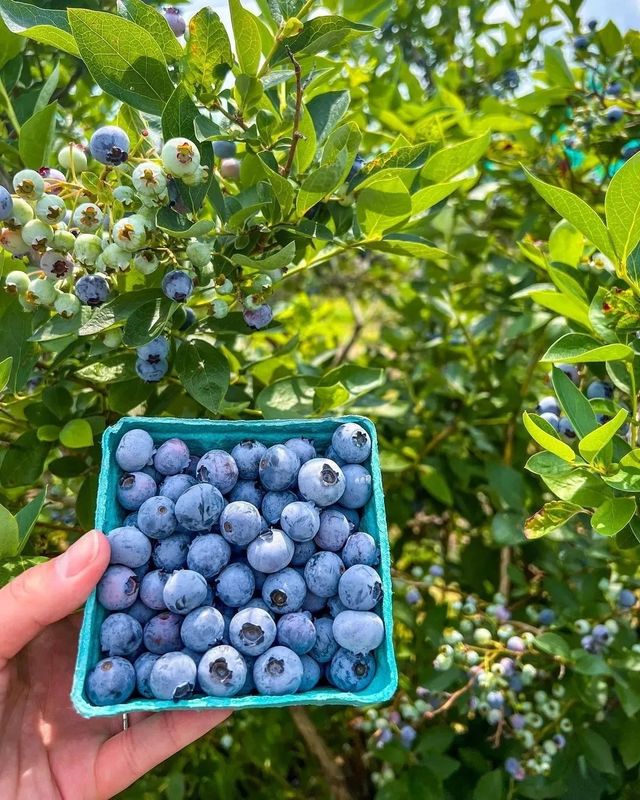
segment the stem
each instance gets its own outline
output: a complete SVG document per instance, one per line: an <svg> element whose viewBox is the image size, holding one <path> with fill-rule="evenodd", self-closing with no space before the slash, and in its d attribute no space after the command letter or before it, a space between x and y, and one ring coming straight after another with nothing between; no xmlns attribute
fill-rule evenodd
<svg viewBox="0 0 640 800"><path fill-rule="evenodd" d="M233 123L238 124L244 131L248 130L248 126L244 121L241 115L237 113L233 114L225 109L217 100L213 105L213 108L221 113L228 119Z"/></svg>
<svg viewBox="0 0 640 800"><path fill-rule="evenodd" d="M298 143L303 136L299 129L300 124L303 92L301 78L301 66L287 46L287 53L293 65L294 69L296 84L296 96L293 125L292 140L287 160L285 165L281 172L284 178L289 176L293 163Z"/></svg>
<svg viewBox="0 0 640 800"><path fill-rule="evenodd" d="M265 58L265 60L259 72L257 77L260 78L264 77L264 76L269 69L271 60L275 54L282 41L282 25L276 35L274 40L274 44Z"/></svg>
<svg viewBox="0 0 640 800"><path fill-rule="evenodd" d="M638 426L638 396L633 361L631 361L628 366L629 370L631 389L631 402L632 408L631 431L631 445L632 449L635 448L637 442Z"/></svg>
<svg viewBox="0 0 640 800"><path fill-rule="evenodd" d="M1 78L0 79L0 96L3 100L6 108L7 115L15 131L19 136L21 127L17 119L13 105Z"/></svg>

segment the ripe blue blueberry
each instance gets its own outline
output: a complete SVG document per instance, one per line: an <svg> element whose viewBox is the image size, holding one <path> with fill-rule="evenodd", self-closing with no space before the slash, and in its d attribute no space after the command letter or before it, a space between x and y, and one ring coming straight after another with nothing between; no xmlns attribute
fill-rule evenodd
<svg viewBox="0 0 640 800"><path fill-rule="evenodd" d="M294 483L300 467L300 460L294 451L290 450L280 443L268 448L259 463L259 477L264 487L270 491L282 491L290 488Z"/></svg>
<svg viewBox="0 0 640 800"><path fill-rule="evenodd" d="M215 157L221 159L233 158L236 154L236 145L234 142L221 140L221 141L213 141L213 149Z"/></svg>
<svg viewBox="0 0 640 800"><path fill-rule="evenodd" d="M302 663L298 655L288 648L281 646L274 646L258 657L254 665L253 676L256 688L260 695L278 696L297 692L301 684L303 673Z"/></svg>
<svg viewBox="0 0 640 800"><path fill-rule="evenodd" d="M237 466L239 477L244 480L257 480L259 473L259 467L260 461L267 451L267 449L265 445L255 440L245 440L234 446L231 452L231 456L235 461Z"/></svg>
<svg viewBox="0 0 640 800"><path fill-rule="evenodd" d="M589 44L589 40L587 36L581 35L574 38L574 46L576 50L582 51L587 49Z"/></svg>
<svg viewBox="0 0 640 800"><path fill-rule="evenodd" d="M207 581L200 573L186 569L173 571L166 583L163 592L163 598L167 608L177 614L186 615L203 604L207 596Z"/></svg>
<svg viewBox="0 0 640 800"><path fill-rule="evenodd" d="M147 431L140 429L133 429L126 432L122 437L117 447L115 455L115 459L118 465L126 472L135 472L142 469L151 462L154 450L154 445L153 440Z"/></svg>
<svg viewBox="0 0 640 800"><path fill-rule="evenodd" d="M362 654L357 654L344 649L339 649L332 658L331 662L327 671L327 677L331 684L341 691L346 692L360 692L369 686L375 675L376 671L375 659L372 653Z"/></svg>
<svg viewBox="0 0 640 800"><path fill-rule="evenodd" d="M147 361L152 364L161 362L167 358L169 352L170 346L168 339L164 336L158 336L150 342L138 348L137 349L137 355L140 360Z"/></svg>
<svg viewBox="0 0 640 800"><path fill-rule="evenodd" d="M198 666L198 683L205 694L216 697L230 697L238 694L245 684L247 673L247 666L245 661L235 648L228 645L219 645L207 651L202 657Z"/></svg>
<svg viewBox="0 0 640 800"><path fill-rule="evenodd" d="M206 534L196 537L191 543L187 556L187 564L190 569L200 573L208 580L218 575L229 562L231 557L231 548L227 541L219 534Z"/></svg>
<svg viewBox="0 0 640 800"><path fill-rule="evenodd" d="M105 618L100 629L100 645L103 652L110 656L133 656L140 647L143 635L141 624L129 614L120 612L112 614Z"/></svg>
<svg viewBox="0 0 640 800"><path fill-rule="evenodd" d="M185 491L177 500L175 506L176 519L180 525L190 531L199 532L210 530L213 525L217 523L224 508L224 499L216 487L206 483L201 483L193 486Z"/></svg>
<svg viewBox="0 0 640 800"><path fill-rule="evenodd" d="M221 494L227 494L232 490L237 482L239 475L236 463L230 454L223 450L214 450L207 451L200 459L197 466L197 476L200 481L211 484L216 487Z"/></svg>
<svg viewBox="0 0 640 800"><path fill-rule="evenodd" d="M154 466L157 471L163 475L172 475L180 473L189 465L190 455L188 447L181 439L175 438L171 438L162 443L157 449L153 460Z"/></svg>
<svg viewBox="0 0 640 800"><path fill-rule="evenodd" d="M116 656L99 661L88 675L86 685L86 692L91 704L102 706L123 703L129 699L135 689L136 677L133 665L125 658Z"/></svg>
<svg viewBox="0 0 640 800"><path fill-rule="evenodd" d="M170 299L179 302L185 302L191 295L193 291L193 281L189 274L181 270L174 270L167 273L162 280L162 289L165 295Z"/></svg>
<svg viewBox="0 0 640 800"><path fill-rule="evenodd" d="M319 663L323 664L330 662L339 647L333 635L333 618L329 617L319 617L314 623L316 630L316 642L309 652L310 656Z"/></svg>
<svg viewBox="0 0 640 800"><path fill-rule="evenodd" d="M379 551L376 542L370 534L363 532L357 532L350 535L347 539L341 553L341 557L344 565L348 568L356 564L364 564L373 567L377 565L379 560Z"/></svg>
<svg viewBox="0 0 640 800"><path fill-rule="evenodd" d="M140 586L140 600L148 607L158 611L167 609L163 598L164 587L169 577L169 573L159 570L152 570L143 576Z"/></svg>
<svg viewBox="0 0 640 800"><path fill-rule="evenodd" d="M577 435L573 426L569 419L566 417L559 418L558 431L565 440L570 441L575 440Z"/></svg>
<svg viewBox="0 0 640 800"><path fill-rule="evenodd" d="M556 364L557 368L564 372L572 381L575 385L579 385L580 381L580 377L578 369L575 365L571 364Z"/></svg>
<svg viewBox="0 0 640 800"><path fill-rule="evenodd" d="M183 616L167 611L163 611L157 614L144 626L143 635L144 645L149 652L160 655L170 652L180 650L182 646L182 640L180 634Z"/></svg>
<svg viewBox="0 0 640 800"><path fill-rule="evenodd" d="M636 597L634 593L630 589L623 588L619 593L617 597L617 603L619 607L623 609L627 609L631 608L635 605L636 601Z"/></svg>
<svg viewBox="0 0 640 800"><path fill-rule="evenodd" d="M335 617L333 625L333 634L336 641L341 647L355 653L363 653L375 650L382 642L384 638L384 626L380 617L374 612L345 610Z"/></svg>
<svg viewBox="0 0 640 800"><path fill-rule="evenodd" d="M239 608L249 602L255 592L255 579L251 568L246 564L239 562L234 562L225 567L219 575L216 582L216 591L218 599L224 604L233 608Z"/></svg>
<svg viewBox="0 0 640 800"><path fill-rule="evenodd" d="M92 157L103 164L111 166L117 166L127 161L129 156L130 142L129 138L125 131L116 126L103 126L93 133L89 145L89 147Z"/></svg>
<svg viewBox="0 0 640 800"><path fill-rule="evenodd" d="M350 422L339 426L334 432L332 438L332 446L337 455L347 463L362 463L369 458L371 451L371 438L365 429L357 423Z"/></svg>
<svg viewBox="0 0 640 800"><path fill-rule="evenodd" d="M189 698L195 690L197 669L193 659L181 652L171 652L163 655L153 664L149 679L149 686L154 697L161 700L170 700L177 701Z"/></svg>
<svg viewBox="0 0 640 800"><path fill-rule="evenodd" d="M101 275L96 274L92 275L85 275L78 279L75 285L75 294L83 305L87 305L91 307L96 307L102 305L109 297L110 291L108 281Z"/></svg>
<svg viewBox="0 0 640 800"><path fill-rule="evenodd" d="M614 105L607 109L605 116L607 123L614 124L621 121L624 116L624 110L619 106Z"/></svg>
<svg viewBox="0 0 640 800"><path fill-rule="evenodd" d="M322 669L318 663L310 656L306 654L300 655L300 657L303 668L303 674L300 686L298 691L301 693L307 692L313 689L319 683L322 673Z"/></svg>
<svg viewBox="0 0 640 800"><path fill-rule="evenodd" d="M262 588L262 598L273 614L286 614L297 611L301 608L305 598L307 589L304 578L295 569L288 567L267 576Z"/></svg>
<svg viewBox="0 0 640 800"><path fill-rule="evenodd" d="M276 624L270 613L260 608L251 607L238 611L232 618L229 629L229 643L238 650L242 655L257 656L265 652L274 643L276 636Z"/></svg>
<svg viewBox="0 0 640 800"><path fill-rule="evenodd" d="M228 495L230 502L235 502L242 501L247 502L255 506L260 509L265 494L264 490L256 480L250 479L240 479Z"/></svg>
<svg viewBox="0 0 640 800"><path fill-rule="evenodd" d="M151 555L151 543L145 534L135 527L119 527L114 529L107 534L111 550L110 563L123 565L132 568L140 567L148 561Z"/></svg>
<svg viewBox="0 0 640 800"><path fill-rule="evenodd" d="M555 613L552 609L548 608L544 608L539 612L537 620L539 625L546 626L550 625L554 622L556 617Z"/></svg>
<svg viewBox="0 0 640 800"><path fill-rule="evenodd" d="M327 603L327 598L321 597L308 590L301 610L310 612L316 616L320 611L324 611Z"/></svg>
<svg viewBox="0 0 640 800"><path fill-rule="evenodd" d="M551 413L559 417L561 410L558 401L555 396L545 396L540 399L537 405L536 410L538 414Z"/></svg>
<svg viewBox="0 0 640 800"><path fill-rule="evenodd" d="M407 592L405 596L406 601L410 605L414 605L420 602L422 596L419 590L415 587L410 587Z"/></svg>
<svg viewBox="0 0 640 800"><path fill-rule="evenodd" d="M263 304L255 308L245 308L242 313L244 320L249 327L256 330L259 330L267 327L272 320L273 314L271 307L267 304Z"/></svg>
<svg viewBox="0 0 640 800"><path fill-rule="evenodd" d="M228 542L242 547L246 546L257 537L262 528L262 520L259 510L253 505L243 501L236 501L228 504L222 511L220 518L220 530L222 535Z"/></svg>
<svg viewBox="0 0 640 800"><path fill-rule="evenodd" d="M366 468L359 464L346 464L342 469L345 481L345 488L340 500L340 504L347 508L358 509L364 507L371 496L372 490L372 480L371 475Z"/></svg>
<svg viewBox="0 0 640 800"><path fill-rule="evenodd" d="M294 542L294 553L291 560L290 565L297 567L303 567L309 559L317 550L317 546L313 540L302 542Z"/></svg>
<svg viewBox="0 0 640 800"><path fill-rule="evenodd" d="M286 614L279 619L277 623L277 633L278 643L289 648L298 655L301 656L309 652L315 644L317 635L314 623L309 612L296 612Z"/></svg>
<svg viewBox="0 0 640 800"><path fill-rule="evenodd" d="M342 575L339 581L338 591L340 599L347 608L353 610L372 610L382 598L383 591L380 576L371 566L357 564L347 569Z"/></svg>
<svg viewBox="0 0 640 800"><path fill-rule="evenodd" d="M317 596L327 598L336 594L341 577L344 572L344 566L342 561L336 553L327 551L321 551L311 556L304 569L304 576L308 589Z"/></svg>
<svg viewBox="0 0 640 800"><path fill-rule="evenodd" d="M608 643L611 638L611 634L609 630L606 625L602 624L597 624L592 628L591 634L595 640L600 643Z"/></svg>
<svg viewBox="0 0 640 800"><path fill-rule="evenodd" d="M286 447L296 453L301 463L302 464L316 457L317 453L313 441L305 437L299 437L290 439L285 442Z"/></svg>
<svg viewBox="0 0 640 800"><path fill-rule="evenodd" d="M136 620L144 627L151 618L157 614L156 610L147 607L139 598L127 609L127 613Z"/></svg>
<svg viewBox="0 0 640 800"><path fill-rule="evenodd" d="M174 509L174 503L168 498L158 495L145 500L138 510L138 528L149 537L155 539L164 539L174 533L177 524Z"/></svg>
<svg viewBox="0 0 640 800"><path fill-rule="evenodd" d="M343 603L342 603L337 594L327 600L327 607L331 616L335 619L336 616L340 613L347 610Z"/></svg>
<svg viewBox="0 0 640 800"><path fill-rule="evenodd" d="M172 572L185 566L187 559L187 555L191 541L191 537L187 534L181 533L175 533L163 540L157 541L153 549L152 559L155 567L166 572Z"/></svg>
<svg viewBox="0 0 640 800"><path fill-rule="evenodd" d="M225 631L224 619L220 611L211 606L202 606L190 612L184 619L181 629L181 637L185 646L198 653L202 653L221 643L223 639Z"/></svg>
<svg viewBox="0 0 640 800"><path fill-rule="evenodd" d="M351 526L345 514L336 509L325 509L320 516L320 524L318 532L315 538L315 542L320 549L328 550L336 552L343 548L351 531Z"/></svg>
<svg viewBox="0 0 640 800"><path fill-rule="evenodd" d="M8 219L11 215L13 211L13 200L11 195L5 187L0 186L0 220Z"/></svg>
<svg viewBox="0 0 640 800"><path fill-rule="evenodd" d="M321 519L319 511L312 502L295 501L287 505L282 511L280 518L280 524L283 531L295 542L302 542L312 540L321 527Z"/></svg>
<svg viewBox="0 0 640 800"><path fill-rule="evenodd" d="M586 390L586 395L588 399L612 399L614 394L614 387L610 384L603 381L595 380L590 383Z"/></svg>
<svg viewBox="0 0 640 800"><path fill-rule="evenodd" d="M149 684L149 679L152 667L160 656L149 652L144 652L134 661L134 666L136 677L136 685L138 693L144 697L151 699L153 696Z"/></svg>
<svg viewBox="0 0 640 800"><path fill-rule="evenodd" d="M247 549L247 559L251 567L261 572L268 573L274 573L288 566L293 556L294 544L290 538L279 529L270 529L263 532L250 543Z"/></svg>
<svg viewBox="0 0 640 800"><path fill-rule="evenodd" d="M336 463L341 467L347 462L338 455L332 445L331 445L325 450L324 457Z"/></svg>
<svg viewBox="0 0 640 800"><path fill-rule="evenodd" d="M120 611L132 606L138 596L139 588L138 578L130 568L120 565L112 565L106 569L97 586L97 599L104 608L111 611Z"/></svg>
<svg viewBox="0 0 640 800"><path fill-rule="evenodd" d="M175 7L168 7L163 9L163 14L175 36L179 37L184 35L186 30L186 24L183 16L180 10Z"/></svg>
<svg viewBox="0 0 640 800"><path fill-rule="evenodd" d="M516 781L520 781L524 779L526 775L525 771L520 761L514 757L508 757L505 761L504 767L506 772Z"/></svg>
<svg viewBox="0 0 640 800"><path fill-rule="evenodd" d="M196 479L187 474L181 473L182 474L171 475L167 476L158 489L160 495L167 497L176 503L182 494L192 487L197 483Z"/></svg>
<svg viewBox="0 0 640 800"><path fill-rule="evenodd" d="M540 413L540 417L553 427L557 431L559 428L559 417L555 413L549 412Z"/></svg>
<svg viewBox="0 0 640 800"><path fill-rule="evenodd" d="M345 487L345 479L342 469L334 462L325 458L312 459L301 466L298 475L298 488L304 499L312 501L321 507L329 506L341 500Z"/></svg>
<svg viewBox="0 0 640 800"><path fill-rule="evenodd" d="M136 359L135 368L137 374L140 379L147 383L157 383L165 376L169 368L168 362L164 359L154 363L150 363L141 359Z"/></svg>
<svg viewBox="0 0 640 800"><path fill-rule="evenodd" d="M268 492L264 495L261 507L262 514L268 524L272 525L277 523L281 518L282 512L287 505L294 502L299 498L292 492L288 491Z"/></svg>
<svg viewBox="0 0 640 800"><path fill-rule="evenodd" d="M347 176L347 182L352 181L358 174L362 169L365 163L363 158L359 153L355 158L353 163Z"/></svg>

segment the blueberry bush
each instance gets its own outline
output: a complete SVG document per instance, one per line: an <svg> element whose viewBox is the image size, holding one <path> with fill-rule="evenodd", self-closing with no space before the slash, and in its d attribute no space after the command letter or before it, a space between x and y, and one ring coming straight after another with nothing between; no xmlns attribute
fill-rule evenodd
<svg viewBox="0 0 640 800"><path fill-rule="evenodd" d="M0 326L0 575L3 582L36 561L57 554L93 523L101 431L123 415L244 418L311 417L353 411L373 418L379 433L394 565L395 638L402 685L392 702L373 709L245 711L125 791L126 798L226 796L402 799L635 798L640 790L637 716L640 711L640 645L637 624L640 464L638 437L640 294L640 130L637 94L640 33L584 17L580 0L543 0L492 7L481 0L425 2L360 0L229 0L229 25L212 9L169 9L139 0L25 3L0 0Z"/></svg>

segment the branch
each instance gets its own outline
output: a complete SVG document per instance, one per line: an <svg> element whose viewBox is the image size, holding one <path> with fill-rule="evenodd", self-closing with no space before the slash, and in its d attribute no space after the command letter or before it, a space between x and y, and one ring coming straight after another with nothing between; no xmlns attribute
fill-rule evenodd
<svg viewBox="0 0 640 800"><path fill-rule="evenodd" d="M336 367L342 364L347 359L352 348L362 332L364 325L364 320L357 303L353 302L351 305L355 324L351 335L348 341L338 351L333 359L332 366Z"/></svg>
<svg viewBox="0 0 640 800"><path fill-rule="evenodd" d="M234 114L228 111L216 100L213 104L213 108L221 113L228 119L233 123L238 124L244 131L248 130L248 126L245 122L241 114L238 113Z"/></svg>
<svg viewBox="0 0 640 800"><path fill-rule="evenodd" d="M464 686L452 693L444 703L436 709L432 711L428 711L424 712L424 718L430 720L435 716L445 712L463 695L470 690L475 680L475 676L473 676Z"/></svg>
<svg viewBox="0 0 640 800"><path fill-rule="evenodd" d="M296 96L293 125L292 140L286 164L281 170L282 176L286 178L290 174L299 140L303 138L303 134L299 130L302 106L302 100L303 92L301 80L301 66L287 46L287 52L294 68L296 83Z"/></svg>

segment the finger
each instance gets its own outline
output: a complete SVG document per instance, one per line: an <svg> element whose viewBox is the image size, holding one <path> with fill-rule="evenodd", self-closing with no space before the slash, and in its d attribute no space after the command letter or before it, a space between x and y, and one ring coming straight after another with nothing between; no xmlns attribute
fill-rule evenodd
<svg viewBox="0 0 640 800"><path fill-rule="evenodd" d="M122 791L139 777L225 720L232 713L226 709L207 711L171 711L154 714L108 740L100 747L95 764L96 794L98 798L109 798Z"/></svg>
<svg viewBox="0 0 640 800"><path fill-rule="evenodd" d="M91 531L83 536L61 555L47 562L29 569L0 589L0 662L13 657L45 627L67 616L81 606L102 575L109 561L110 549L107 538L99 531Z"/></svg>

